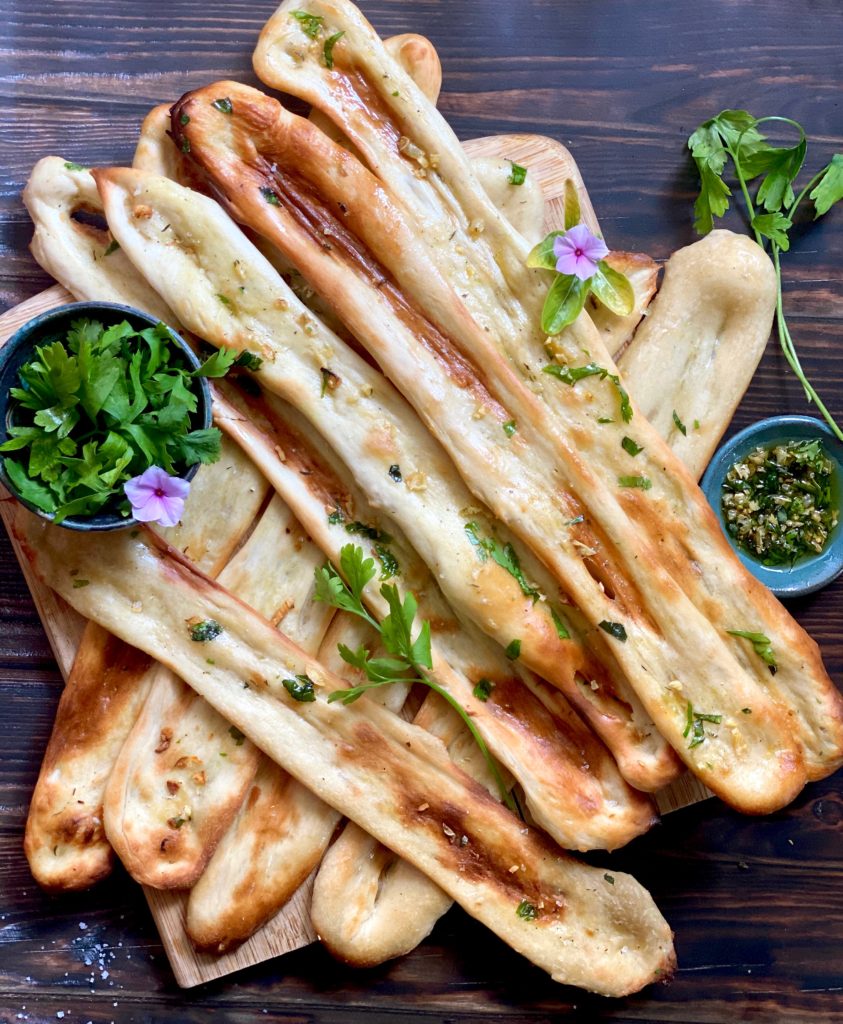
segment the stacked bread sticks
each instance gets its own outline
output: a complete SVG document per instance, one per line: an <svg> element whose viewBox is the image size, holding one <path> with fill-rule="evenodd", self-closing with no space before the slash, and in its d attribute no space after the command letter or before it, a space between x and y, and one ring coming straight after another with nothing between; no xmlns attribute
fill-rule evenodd
<svg viewBox="0 0 843 1024"><path fill-rule="evenodd" d="M255 63L264 81L308 100L335 124L330 135L255 90L227 81L187 95L172 110L170 144L160 110L147 118L135 168L80 172L51 157L37 166L28 191L38 259L79 297L130 300L213 345L258 352L265 361L248 388L219 387L214 416L231 440L220 463L201 472L182 526L162 542L146 535L109 537L105 557L83 541L71 554L92 585L73 590L63 535L21 513L17 525L38 571L79 610L162 664L133 670L143 678L102 755L105 835L94 829L100 867L74 880L92 882L114 847L135 876L151 885L191 887L187 928L198 945L219 950L240 941L276 911L323 856L342 812L355 821L330 848L317 878L313 912L319 933L339 955L368 964L405 952L423 938L453 898L558 979L613 995L633 990L671 970L670 932L640 885L575 863L539 833L570 849L613 848L645 830L655 818L649 792L677 776L682 761L734 807L755 812L782 806L810 779L833 770L841 756L840 702L806 636L732 558L688 472L638 410L628 425L617 416L617 396L605 382L581 381L575 389L540 376L549 357L566 366L594 359L607 369L629 330L598 309L546 346L536 335L543 282L522 264L529 245L492 206L447 126L401 65L409 44L434 100L439 84L422 41L382 44L352 4L312 2L305 11L340 37L329 69L293 5L284 3L263 32ZM490 779L459 718L434 694L425 698L409 726L395 716L407 695L396 686L348 707L327 704L325 694L355 680L334 651L374 641L363 626L312 602L313 573L328 558L336 565L354 523L368 528L352 540L377 560L377 537L388 535L402 590L413 593L432 628L435 680L462 704L521 794L532 825L526 827L489 797ZM674 304L706 294L700 278L729 256L755 278L742 305L729 290L718 331L742 340L746 364L716 413L727 420L761 352L772 312L768 267L760 250L723 232L677 255L645 328L621 361L626 385L657 423L677 389L649 387L651 353L665 344L663 325ZM100 207L120 248L104 260L85 257L75 207ZM618 494L626 429L641 442L649 492ZM771 636L780 664L775 678L726 630L753 627ZM198 614L225 625L211 664L200 658L183 625ZM719 435L711 425L690 441L661 428L697 474ZM719 711L724 724L693 749L683 734L688 707ZM295 706L278 684L279 668L317 681L318 701ZM477 536L508 544L529 587L494 559L478 557ZM55 837L34 809L28 839L34 869ZM217 496L242 477L251 496L221 523ZM81 667L61 704L54 738L65 732L86 674ZM638 316L653 294L652 266L640 271ZM375 580L364 595L376 619L386 611ZM260 249L202 191L261 237ZM278 275L304 278L306 305ZM115 643L91 626L88 647ZM599 628L606 622L624 625L623 642ZM52 799L43 774L33 807ZM378 890L377 877L397 856L403 858ZM474 693L480 678L494 684L487 700ZM68 864L79 861L73 842L64 844ZM698 318L687 330L709 337ZM374 855L378 838L393 852Z"/></svg>

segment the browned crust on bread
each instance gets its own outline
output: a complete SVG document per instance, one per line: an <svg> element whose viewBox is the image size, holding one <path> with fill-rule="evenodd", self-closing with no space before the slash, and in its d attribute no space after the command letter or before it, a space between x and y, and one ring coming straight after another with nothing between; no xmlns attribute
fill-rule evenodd
<svg viewBox="0 0 843 1024"><path fill-rule="evenodd" d="M152 659L89 621L60 702L32 799L26 826L24 849L34 877L43 888L53 891L84 890L110 873L114 854L103 830L103 794L117 754L145 697L144 678Z"/></svg>

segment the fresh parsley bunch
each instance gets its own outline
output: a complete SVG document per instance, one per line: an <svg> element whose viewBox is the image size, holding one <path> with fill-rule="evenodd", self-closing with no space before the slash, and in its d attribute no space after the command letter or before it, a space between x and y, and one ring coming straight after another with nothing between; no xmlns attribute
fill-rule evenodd
<svg viewBox="0 0 843 1024"><path fill-rule="evenodd" d="M19 369L20 387L10 388L12 419L8 440L0 446L0 451L20 453L4 460L5 471L21 496L59 522L68 516L91 515L110 503L127 514L130 509L123 492L124 483L154 465L172 473L198 463L208 463L220 458L220 432L216 429L191 429L191 419L199 404L190 382L195 376L220 376L240 357L221 349L193 373L181 361L181 354L164 323L136 332L126 320L107 328L97 320L74 320L65 337L55 337L36 348L35 357Z"/></svg>
<svg viewBox="0 0 843 1024"><path fill-rule="evenodd" d="M814 202L814 220L823 215L843 197L843 154L836 154L796 193L794 187L807 155L807 138L801 124L784 116L756 118L744 110L726 110L701 125L689 138L688 146L700 176L700 192L695 203L695 229L702 235L713 229L714 219L722 217L729 208L732 192L723 175L730 162L746 206L750 227L758 244L769 251L775 267L778 288L776 318L778 337L786 359L802 385L808 400L813 401L838 438L843 441L843 434L802 369L783 309L780 255L790 248L789 233L800 205L807 198ZM759 129L765 123L785 124L798 131L798 141L791 147L773 147ZM753 199L748 183L760 180Z"/></svg>

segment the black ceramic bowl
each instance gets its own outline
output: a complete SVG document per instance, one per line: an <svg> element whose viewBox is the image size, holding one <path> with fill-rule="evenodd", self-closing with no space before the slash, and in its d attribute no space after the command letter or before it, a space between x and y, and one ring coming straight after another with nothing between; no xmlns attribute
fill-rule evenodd
<svg viewBox="0 0 843 1024"><path fill-rule="evenodd" d="M843 516L833 530L823 551L819 554L801 559L793 566L767 566L751 553L739 545L726 529L721 502L723 483L731 466L744 458L758 445L768 447L787 442L819 439L836 468L837 483L836 492L840 494L840 484L843 480L843 445L823 421L808 416L782 415L756 422L731 438L718 450L702 478L701 487L717 515L726 536L742 563L778 597L795 598L815 592L830 583L843 572Z"/></svg>
<svg viewBox="0 0 843 1024"><path fill-rule="evenodd" d="M23 364L33 358L35 347L54 337L64 336L74 320L85 318L98 320L108 327L126 320L136 331L156 326L158 320L135 308L108 302L78 302L55 308L27 322L0 348L0 444L7 440L14 400L10 398L10 388L19 386L18 371ZM105 509L89 516L69 516L61 522L60 526L83 531L102 531L120 529L133 525L135 520L114 510ZM210 428L212 419L212 401L207 378L196 378L198 406L193 418L193 428ZM49 521L52 517L22 498L9 478L3 464L4 456L0 455L0 481L23 505ZM198 359L184 340L170 328L171 337L186 364L193 370L200 365ZM198 463L185 471L182 477L190 481L198 469Z"/></svg>

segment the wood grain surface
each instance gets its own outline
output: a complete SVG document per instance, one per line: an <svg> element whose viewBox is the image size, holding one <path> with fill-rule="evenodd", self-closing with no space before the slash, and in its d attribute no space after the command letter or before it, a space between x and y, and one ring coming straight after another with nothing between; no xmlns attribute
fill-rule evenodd
<svg viewBox="0 0 843 1024"><path fill-rule="evenodd" d="M675 930L680 969L673 982L612 1003L556 986L459 911L449 913L422 947L400 961L364 973L341 967L317 945L184 994L176 988L139 889L120 873L91 893L50 899L32 883L21 849L25 814L61 686L58 669L5 536L0 537L0 714L5 740L0 773L0 1020L109 1022L276 1021L300 1022L503 1021L828 1022L843 1021L843 784L839 776L809 787L791 808L767 819L742 819L714 800L672 815L657 830L616 854L593 859L633 873L648 886ZM434 40L445 66L441 107L462 139L507 132L536 132L557 138L573 150L610 245L663 257L693 239L691 208L696 181L683 152L684 137L703 119L730 105L800 118L813 139L807 162L814 168L842 149L843 9L837 0L813 0L797 9L782 0L659 0L509 0L361 0L364 11L383 36L415 29ZM88 164L129 161L140 118L152 105L224 75L254 83L249 54L273 3L232 0L86 0L3 0L0 232L0 307L8 308L51 284L26 251L31 229L19 194L32 163L51 152ZM824 222L797 231L786 265L786 300L803 363L838 417L843 416L843 274L843 214L836 210ZM799 387L772 342L732 429L774 412L807 412ZM793 604L793 612L818 641L837 684L843 679L843 582Z"/></svg>

